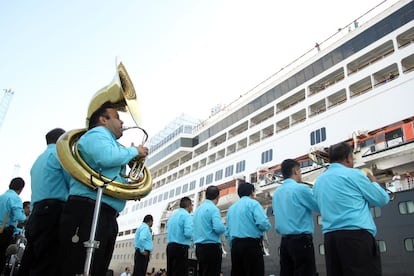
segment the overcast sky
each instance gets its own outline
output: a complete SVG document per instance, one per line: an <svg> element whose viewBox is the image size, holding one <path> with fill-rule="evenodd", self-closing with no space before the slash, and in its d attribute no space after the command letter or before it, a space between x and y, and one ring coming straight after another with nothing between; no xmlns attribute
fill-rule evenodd
<svg viewBox="0 0 414 276"><path fill-rule="evenodd" d="M30 200L30 168L36 158L46 147L44 135L53 128L60 127L68 130L84 127L87 108L92 96L101 88L111 82L115 74L115 61L117 56L123 61L135 86L142 109L143 126L151 137L182 112L205 120L214 106L231 102L305 52L372 8L382 2L387 6L397 1L363 0L266 1L194 0L158 1L126 0L118 1L78 0L10 1L0 0L0 89L11 89L15 92L7 114L0 129L0 194L6 190L12 177L21 176L26 180L27 186L21 196L23 200Z"/></svg>

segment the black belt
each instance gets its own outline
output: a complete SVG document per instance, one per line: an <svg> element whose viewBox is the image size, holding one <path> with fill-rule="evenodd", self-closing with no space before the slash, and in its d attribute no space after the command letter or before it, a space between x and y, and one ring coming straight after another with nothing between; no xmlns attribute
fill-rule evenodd
<svg viewBox="0 0 414 276"><path fill-rule="evenodd" d="M282 235L282 238L295 238L308 237L312 238L312 234L289 234L287 235Z"/></svg>
<svg viewBox="0 0 414 276"><path fill-rule="evenodd" d="M95 206L96 201L90 198L81 196L71 195L70 197L69 195L68 201L73 201L84 202L89 204ZM117 217L119 215L117 211L113 208L107 204L103 202L101 202L101 209L105 212L112 216Z"/></svg>

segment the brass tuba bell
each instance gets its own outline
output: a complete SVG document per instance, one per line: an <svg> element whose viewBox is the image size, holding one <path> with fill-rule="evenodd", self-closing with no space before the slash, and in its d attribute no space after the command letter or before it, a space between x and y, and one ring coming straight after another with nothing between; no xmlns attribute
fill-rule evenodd
<svg viewBox="0 0 414 276"><path fill-rule="evenodd" d="M121 175L126 179L126 183L115 181L99 174L99 173L91 168L81 157L77 149L77 143L79 139L87 130L86 128L69 131L62 135L56 144L56 147L59 160L62 165L73 178L92 189L99 187L106 186L102 193L115 198L129 200L135 200L140 199L149 194L152 188L152 178L149 169L144 166L144 159L136 157L130 161L129 166L132 168L127 175ZM117 72L112 82L97 92L93 97L89 105L86 122L86 126L88 126L91 115L106 102L111 102L118 111L130 113L135 123L139 125L141 118L139 112L139 108L134 87L123 64L120 62L117 66ZM132 128L140 128L146 136L145 130L137 126Z"/></svg>

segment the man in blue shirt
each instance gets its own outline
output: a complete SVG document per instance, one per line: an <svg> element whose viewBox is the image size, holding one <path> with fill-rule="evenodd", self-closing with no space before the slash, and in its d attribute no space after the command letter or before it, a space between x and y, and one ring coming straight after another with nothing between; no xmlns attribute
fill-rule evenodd
<svg viewBox="0 0 414 276"><path fill-rule="evenodd" d="M79 153L87 164L93 169L100 172L104 176L124 183L128 181L120 175L125 173L125 169L130 160L136 157L146 157L149 150L141 145L137 146L124 147L117 141L123 134L123 123L115 106L107 102L97 109L91 116L87 132L80 138L77 144ZM69 196L62 215L59 238L60 246L60 252L59 259L65 261L60 262L60 271L58 275L65 275L72 276L76 274L83 274L85 265L86 253L84 242L89 240L94 211L97 192L71 177ZM99 241L99 248L95 249L91 267L91 275L105 275L111 260L118 231L117 217L119 212L123 210L126 200L111 197L104 194L101 202L99 219L95 237L96 241Z"/></svg>
<svg viewBox="0 0 414 276"><path fill-rule="evenodd" d="M9 185L9 189L4 194L0 195L0 276L4 269L6 261L6 250L12 241L14 232L18 222L22 222L26 220L26 215L24 214L22 201L19 196L23 189L25 184L24 179L17 177L12 179Z"/></svg>
<svg viewBox="0 0 414 276"><path fill-rule="evenodd" d="M182 276L188 274L188 251L193 235L193 219L190 214L194 208L191 199L188 197L183 197L180 201L180 208L168 219L167 226L167 240L168 242L166 251L167 257L167 271L169 276Z"/></svg>
<svg viewBox="0 0 414 276"><path fill-rule="evenodd" d="M137 230L135 234L134 245L135 250L134 261L134 267L133 276L147 276L147 271L150 255L153 248L153 242L152 237L151 228L153 224L153 219L152 215L146 215L143 220L143 222Z"/></svg>
<svg viewBox="0 0 414 276"><path fill-rule="evenodd" d="M300 163L292 159L285 159L281 165L281 171L284 178L283 185L275 190L272 200L272 205L275 216L275 231L282 236L280 247L280 276L308 275L311 276L316 275L315 255L312 237L314 230L314 224L312 215L312 211L320 212L310 187L304 184L300 184L302 177Z"/></svg>
<svg viewBox="0 0 414 276"><path fill-rule="evenodd" d="M27 244L24 253L19 271L19 275L41 275L56 274L59 262L58 257L55 251L50 249L56 247L59 242L59 233L60 219L64 204L68 198L70 176L63 168L58 159L56 149L56 143L58 139L66 131L60 128L55 128L46 134L47 149L36 159L30 171L31 177L31 197L32 211L25 229L25 235L27 239Z"/></svg>
<svg viewBox="0 0 414 276"><path fill-rule="evenodd" d="M216 206L219 199L219 190L217 186L209 186L206 191L206 199L196 210L194 214L194 240L196 247L196 254L199 266L199 274L202 276L220 276L222 258L221 241L220 237L225 231L225 227L222 221L219 209Z"/></svg>
<svg viewBox="0 0 414 276"><path fill-rule="evenodd" d="M389 201L389 196L383 188L376 182L376 178L370 174L365 175L358 169L354 169L352 148L346 142L330 146L329 151L330 164L328 169L316 179L313 190L322 218L322 230L324 237L326 267L328 276L347 275L381 275L382 271L379 250L375 239L376 227L370 211L370 206L385 206Z"/></svg>
<svg viewBox="0 0 414 276"><path fill-rule="evenodd" d="M228 241L231 246L231 251L232 275L243 276L255 276L264 275L264 263L262 247L262 242L263 232L268 231L271 227L270 221L266 215L263 208L258 201L254 199L254 186L248 182L239 184L238 189L238 194L240 199L229 208L226 218L227 231L226 235Z"/></svg>

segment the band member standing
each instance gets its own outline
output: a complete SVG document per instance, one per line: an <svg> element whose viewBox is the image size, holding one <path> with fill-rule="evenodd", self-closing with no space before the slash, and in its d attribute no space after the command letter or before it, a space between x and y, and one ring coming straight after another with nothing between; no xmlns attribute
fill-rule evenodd
<svg viewBox="0 0 414 276"><path fill-rule="evenodd" d="M353 155L352 148L345 142L330 146L329 151L330 164L328 169L316 179L313 189L314 194L322 216L322 231L324 235L326 268L328 276L345 275L381 275L382 271L379 249L375 239L376 227L370 211L370 206L385 206L389 201L389 196L383 188L376 182L376 178L370 174L365 175L358 169L353 169Z"/></svg>
<svg viewBox="0 0 414 276"><path fill-rule="evenodd" d="M143 222L137 230L135 234L134 245L135 250L134 261L134 267L133 276L143 276L147 275L147 271L150 255L153 248L153 243L151 231L151 228L153 224L153 219L152 215L146 215L143 220Z"/></svg>
<svg viewBox="0 0 414 276"><path fill-rule="evenodd" d="M146 157L148 152L146 147L141 146L122 147L117 140L122 136L123 128L123 122L114 106L109 103L105 103L92 114L89 123L88 131L78 140L78 151L87 164L93 169L100 172L104 176L126 184L126 180L120 175L126 172L122 169L135 157ZM86 251L84 242L89 240L94 211L97 192L71 177L69 196L62 215L60 233L60 260L66 260L61 263L59 275L68 275L82 274L84 270ZM108 196L104 194L102 198L98 223L95 237L100 246L95 250L91 266L91 275L105 275L111 260L118 231L117 217L119 212L125 207L126 201Z"/></svg>
<svg viewBox="0 0 414 276"><path fill-rule="evenodd" d="M193 205L189 197L183 197L180 201L180 208L168 219L167 226L167 238L168 242L166 251L167 255L167 272L169 276L182 276L188 274L188 251L193 235L193 217L190 215L193 209Z"/></svg>
<svg viewBox="0 0 414 276"><path fill-rule="evenodd" d="M24 179L17 177L12 179L9 185L9 189L4 194L0 195L0 276L4 269L6 261L6 250L12 241L14 231L15 231L18 222L22 222L26 220L26 216L24 213L22 201L19 196L23 189L25 184Z"/></svg>
<svg viewBox="0 0 414 276"><path fill-rule="evenodd" d="M217 186L209 186L206 191L206 199L196 210L194 214L194 240L196 247L196 254L199 266L199 272L201 276L220 276L222 258L221 241L220 237L225 231L225 227L222 221L219 209L216 206L219 199L219 190Z"/></svg>
<svg viewBox="0 0 414 276"><path fill-rule="evenodd" d="M310 187L304 184L300 184L302 181L302 175L300 165L296 160L290 159L285 159L281 165L281 171L284 178L283 184L275 190L272 200L272 205L275 216L275 231L282 236L280 247L280 276L306 275L311 276L316 275L315 255L312 237L314 230L314 225L312 211L320 212Z"/></svg>
<svg viewBox="0 0 414 276"><path fill-rule="evenodd" d="M58 139L65 131L60 128L55 128L46 134L47 149L36 159L31 169L31 191L32 213L25 228L25 235L27 242L19 271L19 275L55 275L57 272L57 266L60 262L56 253L52 248L56 248L59 243L59 233L60 219L64 204L68 198L70 176L62 167L58 159L56 149L56 143Z"/></svg>
<svg viewBox="0 0 414 276"><path fill-rule="evenodd" d="M238 194L240 199L229 208L226 219L227 231L226 235L228 240L231 245L231 260L232 266L231 271L232 275L243 276L255 276L264 275L264 263L262 247L262 240L263 232L268 231L271 227L269 220L259 202L254 199L254 186L249 183L243 183L238 185Z"/></svg>

